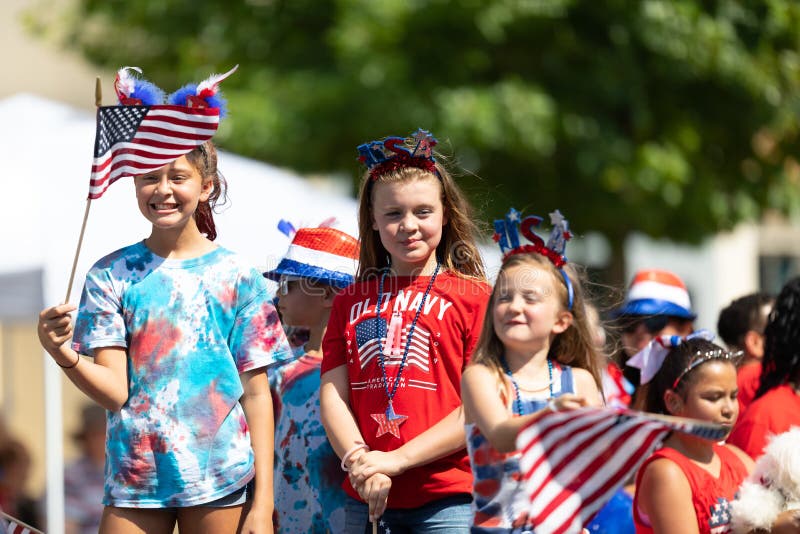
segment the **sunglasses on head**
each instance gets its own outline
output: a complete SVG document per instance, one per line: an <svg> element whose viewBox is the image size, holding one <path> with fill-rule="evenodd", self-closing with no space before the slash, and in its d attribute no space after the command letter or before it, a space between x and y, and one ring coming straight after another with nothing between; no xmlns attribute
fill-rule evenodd
<svg viewBox="0 0 800 534"><path fill-rule="evenodd" d="M645 329L651 334L656 334L663 330L669 321L669 316L657 315L659 316L628 316L623 318L622 331L627 334L632 334L638 329L640 325L644 325Z"/></svg>

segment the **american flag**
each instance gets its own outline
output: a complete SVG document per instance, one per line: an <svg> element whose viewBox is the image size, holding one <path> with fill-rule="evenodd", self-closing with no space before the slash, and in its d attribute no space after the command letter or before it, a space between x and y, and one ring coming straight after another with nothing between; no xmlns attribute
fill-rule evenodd
<svg viewBox="0 0 800 534"><path fill-rule="evenodd" d="M380 351L379 341L385 347L386 341L385 337L387 329L385 319L376 317L362 321L355 326L356 342L358 347L361 369L364 369L367 364L379 355ZM414 330L408 352L406 365L415 366L427 373L430 369L429 361L430 333L423 329L417 324ZM401 347L405 349L411 324L407 324L402 328L401 337ZM385 357L385 366L399 366L402 360L402 356Z"/></svg>
<svg viewBox="0 0 800 534"><path fill-rule="evenodd" d="M2 525L2 532L5 534L44 534L40 531L3 512L0 512L0 525Z"/></svg>
<svg viewBox="0 0 800 534"><path fill-rule="evenodd" d="M622 409L602 408L586 408L572 411L544 412L518 434L516 445L522 453L520 466L530 500L528 523L539 534L555 534L579 532L629 478L669 432L678 431L695 435L711 440L719 440L727 434L726 428L705 422Z"/></svg>
<svg viewBox="0 0 800 534"><path fill-rule="evenodd" d="M98 108L94 156L90 181L89 199L99 199L111 184L122 177L138 175L161 167L184 155L211 138L216 131L219 123L219 108L194 108L171 105L156 105L152 106L106 106Z"/></svg>

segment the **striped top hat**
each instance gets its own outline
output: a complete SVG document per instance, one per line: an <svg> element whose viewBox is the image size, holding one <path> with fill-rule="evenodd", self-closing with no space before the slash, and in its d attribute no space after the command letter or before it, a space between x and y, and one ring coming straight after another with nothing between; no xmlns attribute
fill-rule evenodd
<svg viewBox="0 0 800 534"><path fill-rule="evenodd" d="M269 279L277 281L283 276L308 279L341 288L352 284L357 267L359 247L356 239L345 232L329 227L319 227L317 228L301 228L297 230L286 254L275 269L263 274Z"/></svg>
<svg viewBox="0 0 800 534"><path fill-rule="evenodd" d="M643 316L653 316L658 315L682 318L692 320L696 318L696 314L692 311L690 297L684 282L675 274L669 271L654 269L645 269L637 272L629 288L625 304L614 313L618 316L628 315Z"/></svg>

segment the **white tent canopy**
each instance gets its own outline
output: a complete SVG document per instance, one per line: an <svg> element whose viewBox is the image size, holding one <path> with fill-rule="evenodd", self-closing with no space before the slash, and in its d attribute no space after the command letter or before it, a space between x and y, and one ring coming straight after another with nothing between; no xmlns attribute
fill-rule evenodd
<svg viewBox="0 0 800 534"><path fill-rule="evenodd" d="M94 114L28 94L20 94L0 101L0 144L3 156L2 189L6 204L0 212L0 246L0 321L35 320L36 314L43 306L63 301L86 203L95 129ZM219 244L242 255L261 268L272 268L286 251L290 240L275 227L280 219L287 219L297 226L315 226L328 217L336 217L340 229L356 235L356 201L350 198L318 189L297 175L266 164L223 152L218 163L229 184L230 201L216 217ZM70 301L77 304L86 271L97 259L114 250L142 239L149 234L149 225L138 210L131 180L124 179L112 185L102 198L93 200ZM45 361L47 515L52 533L60 533L63 523L63 492L53 490L63 486L63 468L60 371L52 361Z"/></svg>

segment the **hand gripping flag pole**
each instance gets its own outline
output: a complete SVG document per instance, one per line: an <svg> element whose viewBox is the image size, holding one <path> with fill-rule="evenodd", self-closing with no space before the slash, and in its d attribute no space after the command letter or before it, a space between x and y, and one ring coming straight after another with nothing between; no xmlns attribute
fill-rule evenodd
<svg viewBox="0 0 800 534"><path fill-rule="evenodd" d="M89 213L91 205L92 197L88 195L86 202L85 210L74 257L68 283L66 295L64 303L68 303L70 298L78 261L87 223ZM95 105L99 112L100 107L102 103L102 90L100 77L96 77L95 94Z"/></svg>

